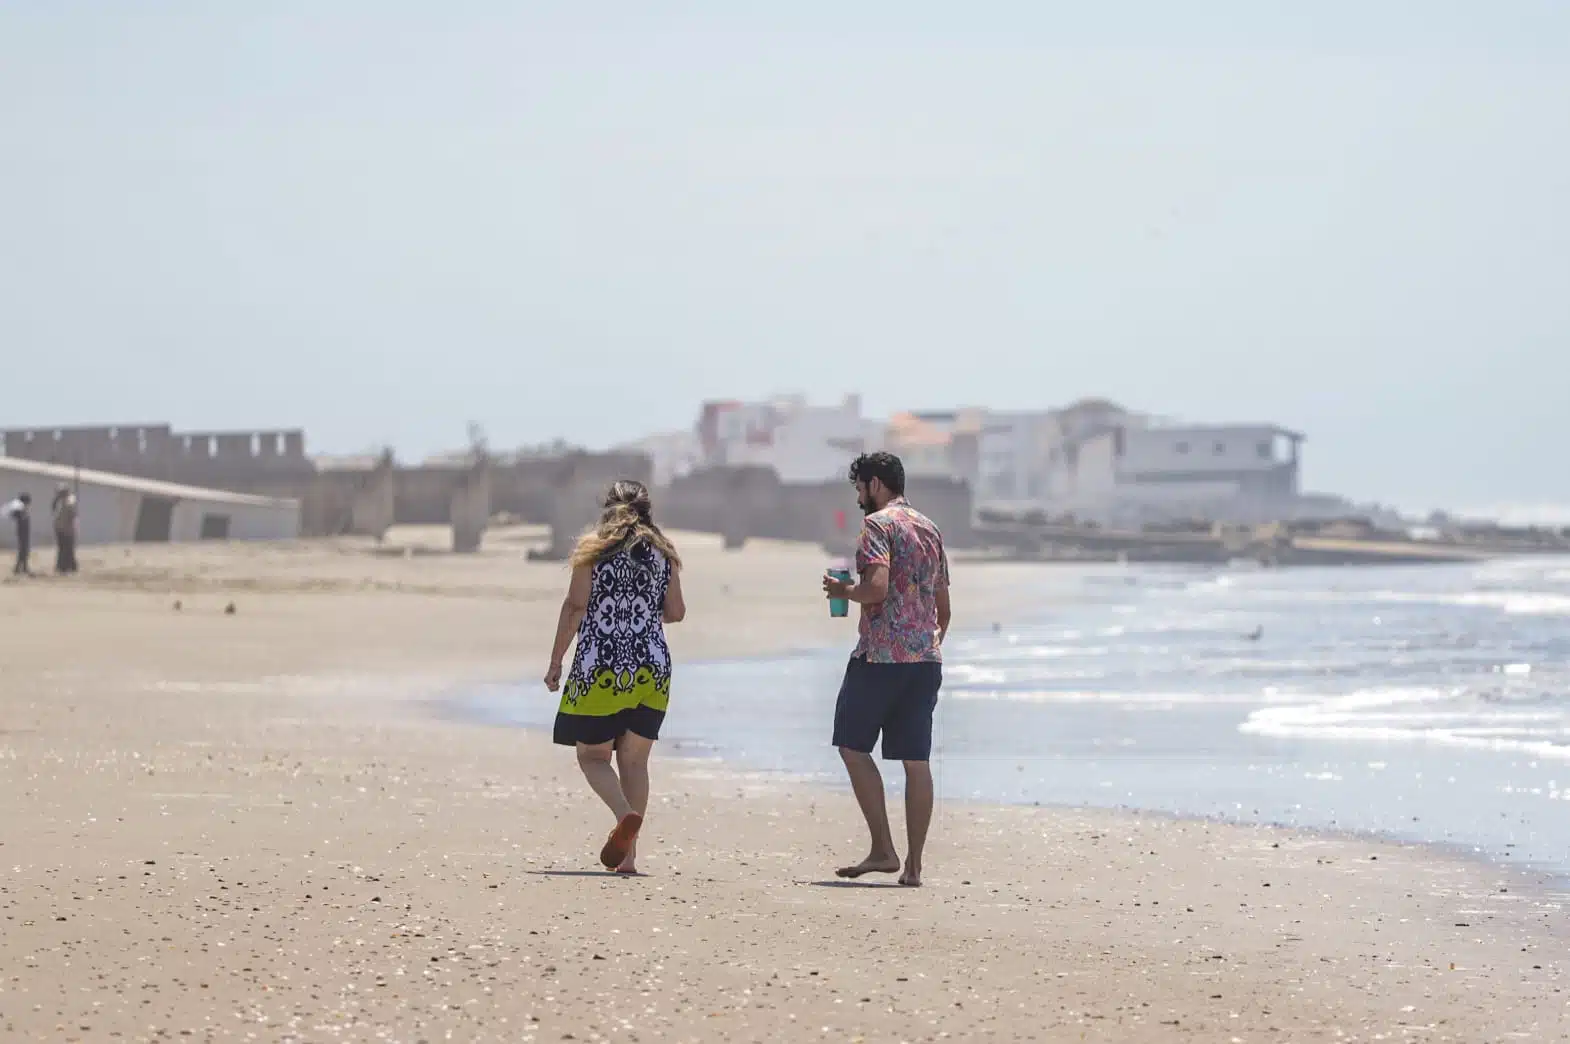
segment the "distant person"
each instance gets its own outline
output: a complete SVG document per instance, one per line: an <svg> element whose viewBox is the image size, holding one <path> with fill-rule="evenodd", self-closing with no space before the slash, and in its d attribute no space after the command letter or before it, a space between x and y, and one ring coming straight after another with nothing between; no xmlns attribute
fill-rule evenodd
<svg viewBox="0 0 1570 1044"><path fill-rule="evenodd" d="M557 744L575 746L579 765L592 789L610 809L618 822L600 852L601 863L619 873L636 874L636 840L647 811L650 785L647 765L666 713L671 683L671 660L662 624L680 622L686 615L680 580L681 561L674 545L653 522L649 491L642 483L622 479L609 488L597 528L581 537L570 558L573 570L544 681L550 692L563 691L552 737ZM576 634L573 666L562 684L563 659Z"/></svg>
<svg viewBox="0 0 1570 1044"><path fill-rule="evenodd" d="M23 492L5 506L4 513L13 520L16 535L17 555L12 575L23 576L31 575L29 561L31 546L31 495Z"/></svg>
<svg viewBox="0 0 1570 1044"><path fill-rule="evenodd" d="M56 544L56 572L63 575L74 574L78 569L76 550L78 539L78 517L76 497L68 485L63 483L56 490L52 505L53 526Z"/></svg>
<svg viewBox="0 0 1570 1044"><path fill-rule="evenodd" d="M904 501L905 475L900 458L883 452L857 457L848 473L865 516L856 557L857 581L844 581L825 573L823 585L827 597L861 603L858 643L848 663L836 705L832 741L839 749L871 836L870 854L862 862L836 871L844 879L902 870L887 816L883 781L872 752L881 732L883 760L903 762L906 778L907 856L898 882L912 887L921 885L922 857L933 809L933 782L930 766L934 714L942 681L941 647L950 623L949 568L939 528Z"/></svg>

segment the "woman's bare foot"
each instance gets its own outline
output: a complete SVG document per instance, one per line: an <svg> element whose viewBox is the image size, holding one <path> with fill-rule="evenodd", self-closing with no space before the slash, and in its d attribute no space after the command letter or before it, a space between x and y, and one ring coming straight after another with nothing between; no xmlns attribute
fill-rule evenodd
<svg viewBox="0 0 1570 1044"><path fill-rule="evenodd" d="M636 867L636 841L629 848L626 855L619 865L615 868L615 872L620 874L635 875L639 873Z"/></svg>
<svg viewBox="0 0 1570 1044"><path fill-rule="evenodd" d="M899 879L899 885L907 887L921 887L921 869L919 864L907 863Z"/></svg>
<svg viewBox="0 0 1570 1044"><path fill-rule="evenodd" d="M897 853L873 853L857 865L838 868L835 874L841 878L854 879L869 873L895 873L901 871L901 864Z"/></svg>

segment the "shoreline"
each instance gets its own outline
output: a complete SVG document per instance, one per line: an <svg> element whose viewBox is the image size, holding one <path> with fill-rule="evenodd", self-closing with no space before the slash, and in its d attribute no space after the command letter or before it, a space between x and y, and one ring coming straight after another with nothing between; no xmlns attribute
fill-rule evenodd
<svg viewBox="0 0 1570 1044"><path fill-rule="evenodd" d="M1048 800L1015 801L938 796L936 806L976 809L1035 809L1047 813L1097 812L1222 827L1267 831L1426 853L1440 860L1459 862L1511 876L1544 899L1560 899L1570 909L1570 870L1530 862L1510 863L1475 844L1465 842L1403 838L1389 831L1294 824L1265 818L1256 821L1194 811L1175 811L1131 804L1074 803ZM844 794L849 801L848 779L822 777L818 774L748 765L718 746L706 746L702 754L692 754L663 740L657 750L662 759L720 765L739 777L777 779L782 784L795 783ZM421 701L437 720L457 725L526 733L549 743L550 731L546 726L489 720L483 714L454 707L467 697L462 690L473 686L517 688L517 683L491 680L474 683L457 683ZM693 669L711 664L730 665L806 657L835 651L823 648L782 653L706 659L686 665ZM902 778L892 764L880 761L892 801ZM891 807L891 818L897 818L897 810ZM1570 939L1570 925L1564 931Z"/></svg>
<svg viewBox="0 0 1570 1044"><path fill-rule="evenodd" d="M24 1039L361 1039L579 1040L1068 1039L1115 1041L1306 1039L1561 1037L1570 1027L1562 922L1505 869L1444 858L1428 849L1114 810L973 805L947 798L938 810L922 890L834 881L831 868L860 855L863 827L849 795L759 778L710 759L659 757L643 877L619 881L592 862L608 822L565 752L527 730L432 719L430 689L517 678L549 640L561 575L505 555L386 562L321 548L283 551L217 547L93 552L83 565L151 578L136 590L94 588L92 581L0 588L0 624L17 643L0 674L0 784L10 797L0 890L0 1028ZM690 543L688 604L711 606L712 619L690 617L676 654L692 664L714 652L760 654L786 636L841 639L800 577L816 573L816 553L770 546L729 555ZM962 580L976 619L988 618L986 591L1052 598L1050 578L1032 570L966 568ZM320 592L313 582L366 580L445 588L444 595ZM747 616L722 609L736 585L751 591ZM481 578L522 598L473 595Z"/></svg>

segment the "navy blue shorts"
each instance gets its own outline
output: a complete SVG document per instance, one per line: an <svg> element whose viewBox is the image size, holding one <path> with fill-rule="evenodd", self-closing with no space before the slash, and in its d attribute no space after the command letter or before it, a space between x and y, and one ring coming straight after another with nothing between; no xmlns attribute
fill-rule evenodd
<svg viewBox="0 0 1570 1044"><path fill-rule="evenodd" d="M940 662L872 663L854 656L848 663L836 705L832 745L870 755L881 733L883 759L894 761L928 761L931 755L933 718L942 681L942 666Z"/></svg>

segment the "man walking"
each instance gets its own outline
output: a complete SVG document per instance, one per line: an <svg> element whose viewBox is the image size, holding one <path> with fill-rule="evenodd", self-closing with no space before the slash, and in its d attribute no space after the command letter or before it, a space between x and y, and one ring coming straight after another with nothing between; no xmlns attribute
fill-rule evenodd
<svg viewBox="0 0 1570 1044"><path fill-rule="evenodd" d="M13 520L15 528L17 547L17 557L12 574L19 576L31 575L29 564L31 545L31 518L30 514L31 496L24 492L5 506L5 514Z"/></svg>
<svg viewBox="0 0 1570 1044"><path fill-rule="evenodd" d="M922 855L933 809L933 782L930 768L933 716L942 679L941 646L950 623L949 568L938 527L904 501L905 473L899 457L883 452L859 456L849 470L865 518L856 557L857 581L844 581L825 573L823 587L827 597L860 603L859 641L847 667L836 706L832 743L839 748L871 836L870 854L860 863L836 871L842 878L902 871L888 819L883 781L872 752L881 732L883 760L903 762L906 778L907 855L899 883L910 887L921 885Z"/></svg>

